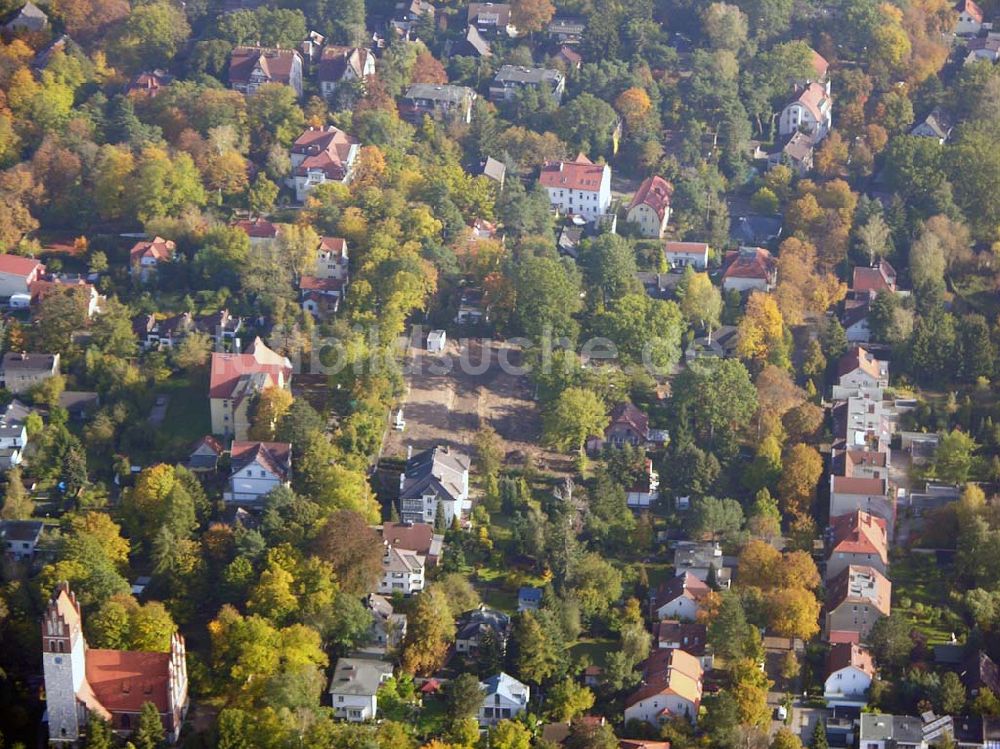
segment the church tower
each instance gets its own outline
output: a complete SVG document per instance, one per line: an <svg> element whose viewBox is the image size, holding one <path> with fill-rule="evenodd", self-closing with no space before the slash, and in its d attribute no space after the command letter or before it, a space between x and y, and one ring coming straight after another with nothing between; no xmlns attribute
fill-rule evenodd
<svg viewBox="0 0 1000 749"><path fill-rule="evenodd" d="M85 683L85 672L86 644L83 636L80 606L66 583L59 583L42 620L42 641L44 677L50 741L55 742L77 742L85 725L85 711L77 696Z"/></svg>

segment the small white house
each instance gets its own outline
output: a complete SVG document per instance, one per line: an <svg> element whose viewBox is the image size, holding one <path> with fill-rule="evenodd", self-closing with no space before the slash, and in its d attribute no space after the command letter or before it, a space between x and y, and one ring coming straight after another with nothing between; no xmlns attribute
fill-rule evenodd
<svg viewBox="0 0 1000 749"><path fill-rule="evenodd" d="M955 29L955 34L961 36L974 36L978 35L983 25L984 15L982 10L974 0L959 0L955 7L957 14Z"/></svg>
<svg viewBox="0 0 1000 749"><path fill-rule="evenodd" d="M647 509L659 499L659 475L653 468L652 460L647 459L644 475L626 490L626 498L628 507L635 509Z"/></svg>
<svg viewBox="0 0 1000 749"><path fill-rule="evenodd" d="M393 676L392 665L384 661L359 658L340 658L337 662L328 690L335 717L353 722L373 720L377 713L377 692L380 686Z"/></svg>
<svg viewBox="0 0 1000 749"><path fill-rule="evenodd" d="M3 541L4 554L9 559L20 561L29 561L33 559L44 528L43 522L39 520L6 520L0 522L0 537Z"/></svg>
<svg viewBox="0 0 1000 749"><path fill-rule="evenodd" d="M423 590L425 579L425 557L414 551L395 547L387 544L383 557L383 576L378 585L378 593L385 595L390 595L397 593L407 596Z"/></svg>
<svg viewBox="0 0 1000 749"><path fill-rule="evenodd" d="M0 469L9 469L21 464L23 451L27 444L28 439L26 427L26 420L31 410L16 398L0 411Z"/></svg>
<svg viewBox="0 0 1000 749"><path fill-rule="evenodd" d="M227 488L223 495L224 501L241 504L259 504L268 493L277 487L289 485L291 477L291 443L234 441L230 449L232 469Z"/></svg>
<svg viewBox="0 0 1000 749"><path fill-rule="evenodd" d="M447 340L446 331L438 329L431 331L428 335L426 349L428 353L442 353L445 349Z"/></svg>
<svg viewBox="0 0 1000 749"><path fill-rule="evenodd" d="M484 698L478 714L479 725L483 727L495 725L502 720L512 719L526 710L527 704L530 697L530 688L516 679L505 673L501 672L481 683L480 687L484 692Z"/></svg>
<svg viewBox="0 0 1000 749"><path fill-rule="evenodd" d="M664 258L670 268L683 268L689 265L698 271L703 271L708 267L709 251L709 244L701 242L691 242L671 241L664 244Z"/></svg>
<svg viewBox="0 0 1000 749"><path fill-rule="evenodd" d="M870 687L875 674L872 656L866 647L850 642L832 644L827 663L827 675L825 681L824 697L829 707L845 706L862 707L867 704L867 692Z"/></svg>
<svg viewBox="0 0 1000 749"><path fill-rule="evenodd" d="M708 585L689 572L685 572L661 584L654 596L652 602L652 615L656 620L673 619L692 621L696 619L700 606L700 602L710 591Z"/></svg>
<svg viewBox="0 0 1000 749"><path fill-rule="evenodd" d="M662 238L666 231L671 211L671 197L674 189L671 183L658 176L646 177L640 185L627 209L627 221L637 224L642 236L650 238Z"/></svg>
<svg viewBox="0 0 1000 749"><path fill-rule="evenodd" d="M787 104L781 112L779 120L779 135L787 137L798 131L803 131L812 135L815 144L827 136L832 126L832 100L824 85L816 82L811 82L798 93L795 99Z"/></svg>

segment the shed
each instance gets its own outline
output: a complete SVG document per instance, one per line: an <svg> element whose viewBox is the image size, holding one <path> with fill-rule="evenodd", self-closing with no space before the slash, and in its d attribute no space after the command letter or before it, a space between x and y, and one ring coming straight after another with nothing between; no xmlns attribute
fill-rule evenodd
<svg viewBox="0 0 1000 749"><path fill-rule="evenodd" d="M440 330L434 330L429 333L427 339L426 350L430 353L439 353L444 351L446 344L446 331L438 329Z"/></svg>

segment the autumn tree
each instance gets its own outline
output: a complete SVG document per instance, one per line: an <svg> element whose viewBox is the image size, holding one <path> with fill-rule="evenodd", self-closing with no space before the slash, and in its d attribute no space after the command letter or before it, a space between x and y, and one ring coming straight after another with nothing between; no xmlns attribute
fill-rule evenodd
<svg viewBox="0 0 1000 749"><path fill-rule="evenodd" d="M784 322L774 296L754 290L748 299L745 314L739 325L737 352L740 357L761 365L766 362L781 364L787 361L787 352L784 337Z"/></svg>
<svg viewBox="0 0 1000 749"><path fill-rule="evenodd" d="M444 85L448 83L448 77L443 65L426 49L418 54L413 68L412 83L420 83Z"/></svg>
<svg viewBox="0 0 1000 749"><path fill-rule="evenodd" d="M846 286L834 274L821 272L818 266L815 247L810 243L791 236L782 243L778 257L778 283L775 293L778 307L787 325L800 325L808 314L821 314L846 296Z"/></svg>
<svg viewBox="0 0 1000 749"><path fill-rule="evenodd" d="M781 474L778 484L778 492L784 511L799 514L808 514L815 496L817 484L823 472L823 462L819 453L813 447L800 443L791 447L785 455Z"/></svg>
<svg viewBox="0 0 1000 749"><path fill-rule="evenodd" d="M713 329L719 326L722 309L722 296L718 288L713 284L707 273L695 273L688 278L684 287L680 305L681 310L688 323L693 325L697 324L703 326L710 337Z"/></svg>
<svg viewBox="0 0 1000 749"><path fill-rule="evenodd" d="M515 0L511 5L511 22L519 31L532 34L545 28L555 13L555 6L548 0Z"/></svg>
<svg viewBox="0 0 1000 749"><path fill-rule="evenodd" d="M434 672L443 664L448 648L455 636L455 623L444 592L433 585L418 594L412 610L408 617L408 623L402 659L402 666L407 673L425 674Z"/></svg>
<svg viewBox="0 0 1000 749"><path fill-rule="evenodd" d="M371 590L382 574L382 545L377 533L357 513L347 510L338 510L332 514L318 532L313 547L316 554L333 566L342 589L362 596Z"/></svg>

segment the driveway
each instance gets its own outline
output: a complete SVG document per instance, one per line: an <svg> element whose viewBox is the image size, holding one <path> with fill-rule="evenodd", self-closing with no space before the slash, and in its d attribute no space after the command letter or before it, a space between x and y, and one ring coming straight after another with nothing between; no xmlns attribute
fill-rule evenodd
<svg viewBox="0 0 1000 749"><path fill-rule="evenodd" d="M152 426L158 427L162 425L165 419L170 399L168 395L162 394L157 396L153 406L148 417L148 423Z"/></svg>
<svg viewBox="0 0 1000 749"><path fill-rule="evenodd" d="M768 692L768 704L772 712L770 735L772 736L783 727L787 727L800 737L804 745L808 745L816 724L820 720L827 720L831 714L830 709L805 706L800 696L794 698L790 712L790 719L787 723L774 719L775 711L785 698L785 692Z"/></svg>

